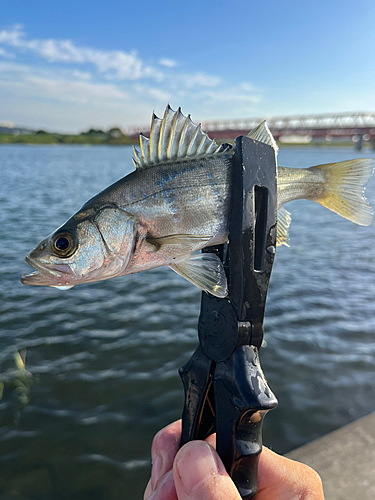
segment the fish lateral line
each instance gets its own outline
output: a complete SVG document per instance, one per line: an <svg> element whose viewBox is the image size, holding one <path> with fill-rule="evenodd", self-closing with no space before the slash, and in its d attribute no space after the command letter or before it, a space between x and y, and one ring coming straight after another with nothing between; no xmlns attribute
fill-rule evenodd
<svg viewBox="0 0 375 500"><path fill-rule="evenodd" d="M168 104L162 119L152 114L150 139L140 134L141 153L134 148L135 170L106 188L83 205L81 209L51 235L41 241L25 260L38 271L22 276L22 283L29 285L68 287L163 266L169 267L199 288L219 297L225 296L225 286L219 265L214 257L200 257L194 253L208 246L227 241L230 216L235 148L225 143L219 145L188 117L183 115L180 108L175 112ZM364 195L364 187L373 172L373 159L358 159L300 169L276 166L278 208L277 225L277 245L289 245L288 229L291 223L291 215L284 207L284 203L303 198L312 200L359 225L370 225L372 218L371 208ZM271 146L277 160L278 147L265 121L247 134L249 139ZM70 239L76 243L63 252Z"/></svg>

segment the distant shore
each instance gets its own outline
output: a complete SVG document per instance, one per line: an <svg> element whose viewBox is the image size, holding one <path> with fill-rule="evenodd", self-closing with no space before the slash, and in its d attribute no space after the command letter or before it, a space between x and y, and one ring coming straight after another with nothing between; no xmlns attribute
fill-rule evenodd
<svg viewBox="0 0 375 500"><path fill-rule="evenodd" d="M27 145L105 145L115 146L134 145L139 145L139 136L136 134L129 136L123 133L121 129L117 127L112 128L106 131L98 129L91 129L86 132L78 134L64 134L47 132L43 130L33 131L35 130L17 129L13 130L0 127L0 145L22 144ZM287 140L277 141L279 147L291 147L295 148L306 147L323 148L342 147L355 149L356 144L348 138L347 140L330 140L332 141L321 140L303 141L299 142L294 135L288 143ZM232 138L215 138L218 144L225 142L234 144L233 135ZM373 147L372 141L364 141L361 145L363 149Z"/></svg>
<svg viewBox="0 0 375 500"><path fill-rule="evenodd" d="M0 133L0 145L24 144L25 145L109 145L113 146L134 145L140 144L138 137L131 137L118 133L114 134L102 132L91 131L77 135L52 134L44 132L31 134L6 134ZM279 148L288 147L320 147L318 148L337 147L354 148L354 142L349 141L337 142L334 141L330 142L321 141L317 142L278 142ZM218 143L225 142L234 144L234 140L228 139L227 141L223 140L217 141Z"/></svg>
<svg viewBox="0 0 375 500"><path fill-rule="evenodd" d="M57 145L61 144L76 145L83 145L87 144L94 145L127 145L136 144L137 140L125 135L118 129L115 129L107 132L92 130L86 133L82 133L78 135L71 134L59 134L40 131L28 134L8 134L0 133L0 144L18 144L41 145Z"/></svg>

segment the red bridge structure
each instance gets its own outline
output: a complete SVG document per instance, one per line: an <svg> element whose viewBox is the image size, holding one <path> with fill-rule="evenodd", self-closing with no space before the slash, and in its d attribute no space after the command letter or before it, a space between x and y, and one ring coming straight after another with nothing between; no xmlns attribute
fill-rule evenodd
<svg viewBox="0 0 375 500"><path fill-rule="evenodd" d="M375 149L375 113L354 112L356 113L302 115L268 118L267 123L276 140L283 142L298 142L299 137L301 142L320 141L324 140L328 142L342 140L352 140L355 144L355 148L360 149L368 141ZM221 140L228 140L233 139L240 135L245 135L262 122L265 118L249 118L247 119L219 120L202 121L202 130L209 133L209 137ZM143 128L139 127L130 127L126 130L127 134L133 136L141 132L147 136L149 132L149 126Z"/></svg>

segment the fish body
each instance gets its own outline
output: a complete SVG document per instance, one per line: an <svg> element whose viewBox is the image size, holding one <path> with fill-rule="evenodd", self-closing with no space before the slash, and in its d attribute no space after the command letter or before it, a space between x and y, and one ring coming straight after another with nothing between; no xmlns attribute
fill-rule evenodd
<svg viewBox="0 0 375 500"><path fill-rule="evenodd" d="M205 158L175 163L164 163L148 169L137 170L100 193L88 202L59 229L44 240L25 260L42 272L22 278L25 284L51 285L70 286L80 283L100 280L166 265L171 265L185 259L195 252L209 245L222 243L227 240L230 199L231 153L224 153L216 158ZM61 237L73 235L78 247L72 256L52 255L51 250ZM40 269L41 264L53 274L44 272Z"/></svg>
<svg viewBox="0 0 375 500"><path fill-rule="evenodd" d="M147 169L139 169L123 179L115 189L110 189L100 194L98 200L94 199L101 206L113 202L130 216L136 225L137 232L133 257L128 264L126 274L163 265L170 265L175 260L199 250L205 246L223 242L227 239L228 231L229 203L232 153L225 153L212 158L204 158L173 163L163 163Z"/></svg>
<svg viewBox="0 0 375 500"><path fill-rule="evenodd" d="M228 145L219 146L179 111L174 112L168 105L162 121L153 115L150 138L140 137L141 152L134 150L136 170L107 188L89 201L63 225L38 245L25 259L38 271L22 277L23 284L54 286L60 288L70 288L76 284L102 280L167 265L200 288L222 298L227 293L225 274L220 260L213 254L194 254L205 247L227 242L228 237L229 215L234 150ZM372 214L368 202L363 196L363 187L372 173L372 160L354 160L350 162L325 165L303 169L277 168L278 221L277 244L288 244L288 230L291 215L283 208L284 203L295 199L304 198L316 201L357 223L365 225L371 222ZM271 145L277 155L277 145L264 123L249 133L249 137Z"/></svg>

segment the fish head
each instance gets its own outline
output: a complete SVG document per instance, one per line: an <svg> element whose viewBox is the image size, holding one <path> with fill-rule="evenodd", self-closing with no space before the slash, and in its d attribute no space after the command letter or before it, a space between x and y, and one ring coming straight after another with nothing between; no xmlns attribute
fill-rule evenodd
<svg viewBox="0 0 375 500"><path fill-rule="evenodd" d="M86 210L79 212L41 242L26 256L25 261L37 271L22 276L21 282L26 285L50 286L62 289L68 289L78 284L102 280L125 274L125 270L134 251L136 231L136 225L132 216L118 207L107 207L97 210Z"/></svg>

